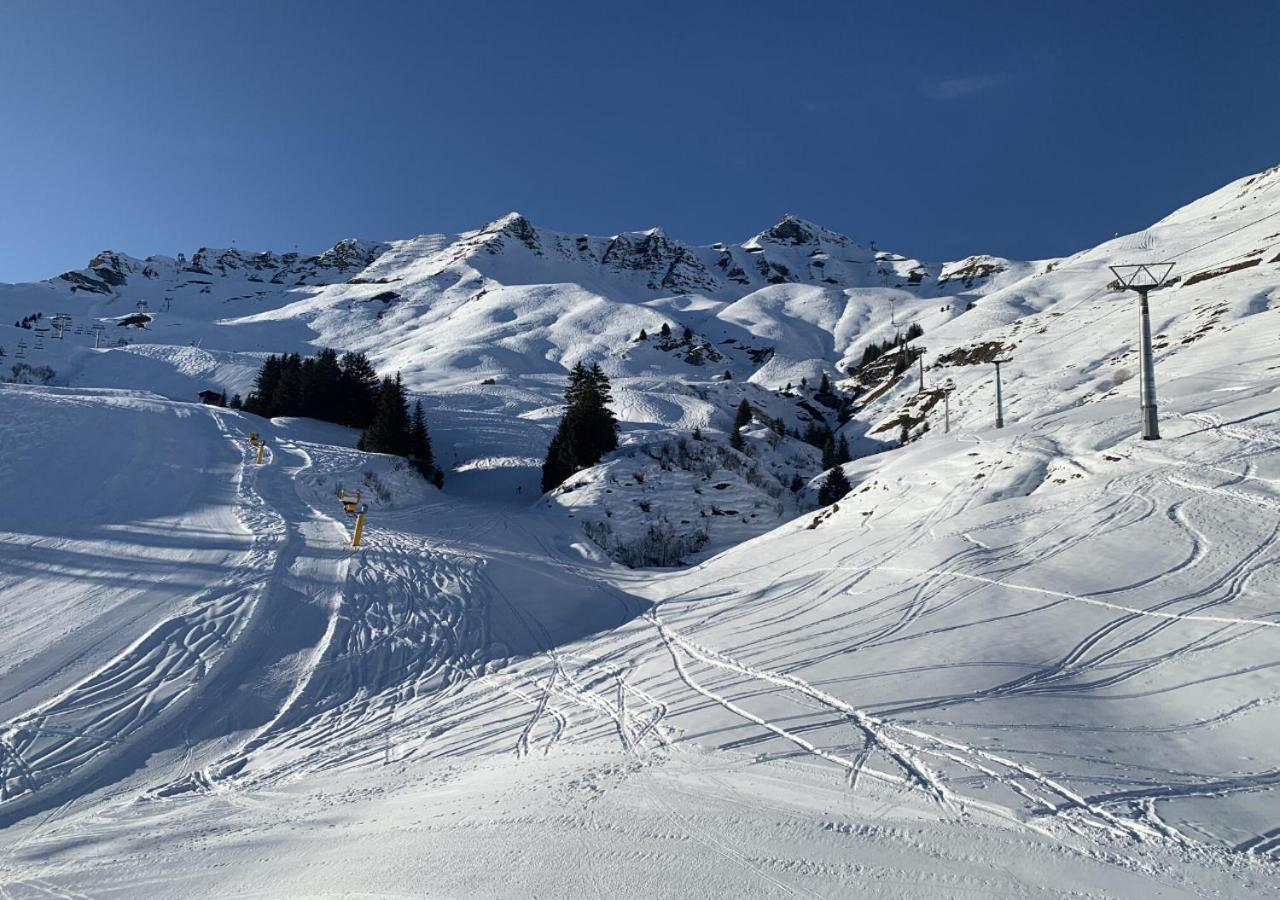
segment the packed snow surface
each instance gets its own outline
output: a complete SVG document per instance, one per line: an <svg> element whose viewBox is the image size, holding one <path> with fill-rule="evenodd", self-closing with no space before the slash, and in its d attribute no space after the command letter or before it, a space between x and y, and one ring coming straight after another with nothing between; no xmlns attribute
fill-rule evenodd
<svg viewBox="0 0 1280 900"><path fill-rule="evenodd" d="M4 363L51 367L50 384L0 384L0 472L6 492L0 544L0 896L912 896L1123 897L1276 896L1279 883L1280 449L1280 171L1231 184L1142 231L1061 260L1022 264L984 255L938 265L863 246L792 216L742 244L687 248L657 230L603 238L555 234L512 215L473 233L386 243L347 241L316 257L204 250L178 261L103 253L86 270L36 285L0 286L3 322L42 313L34 328L0 327ZM355 432L303 419L266 419L191 402L201 388L247 393L262 355L323 346L364 350L423 397L447 484L438 492L396 459L354 451ZM599 361L612 376L624 445L561 491L538 497L538 465L558 412L566 365ZM842 431L859 455L844 468L855 490L835 506L813 509L814 448L753 422L740 455L725 440L738 401L793 428L828 414L813 385L823 375L857 395ZM1135 299L1110 287L1109 264L1174 261L1176 282L1151 295L1162 441L1138 439ZM657 521L705 520L709 541L680 567L624 568L600 527L625 540ZM864 347L921 323L924 365L858 371ZM371 507L363 547L353 550L337 489L359 490ZM994 429L993 358L1003 357L1006 429ZM250 431L269 447L257 466Z"/></svg>

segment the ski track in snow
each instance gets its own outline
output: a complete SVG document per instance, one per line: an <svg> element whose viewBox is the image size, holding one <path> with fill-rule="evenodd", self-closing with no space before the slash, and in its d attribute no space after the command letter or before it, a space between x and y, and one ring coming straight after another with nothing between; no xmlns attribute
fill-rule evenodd
<svg viewBox="0 0 1280 900"><path fill-rule="evenodd" d="M42 350L72 384L115 384L121 391L47 389L58 416L16 421L7 437L37 445L47 424L133 403L206 422L241 454L233 498L244 539L211 586L156 580L155 614L74 595L75 580L135 528L163 529L144 513L103 518L108 539L4 532L27 585L48 565L69 597L130 638L73 640L94 664L56 655L6 685L0 700L21 711L0 725L0 820L17 837L0 855L0 897L94 895L94 853L121 852L110 890L156 893L155 871L186 859L196 894L234 884L236 866L307 869L294 828L357 849L342 862L374 881L355 854L406 835L414 848L475 846L510 833L481 879L415 883L444 894L472 885L549 894L528 848L561 847L545 865L563 874L587 861L582 891L621 893L607 862L669 874L654 890L823 895L863 888L893 893L1057 895L1077 885L1054 879L1063 858L1107 872L1079 895L1274 891L1280 831L1270 798L1280 785L1273 735L1280 579L1280 466L1276 465L1273 240L1248 204L1278 183L1271 172L1070 260L1010 266L972 291L867 289L861 278L904 277L918 261L868 255L827 235L821 256L850 283L764 283L668 296L641 288L646 272L595 265L612 241L524 231L510 216L483 233L399 241L357 272L282 260L277 290L233 265L211 281L168 272L178 314L140 337L180 341L94 353L70 340ZM953 435L942 435L935 409L912 444L849 464L855 490L836 507L767 530L804 503L788 494L774 517L767 471L752 488L683 470L689 493L734 497L732 512L673 494L668 458L646 452L697 426L718 441L738 397L752 397L762 414L797 414L794 400L759 386L833 375L904 322L925 323L931 354L993 341L1010 348L1005 433L991 431L991 367L954 364L904 372L862 394L847 433L872 451L893 443L871 430L919 402L915 383L953 377ZM135 392L140 384L184 398L206 382L246 386L261 349L307 348L317 341L364 350L423 394L456 495L402 488L392 461L341 447L351 434L283 420L260 425L272 449L265 467L248 465L244 415L191 408ZM601 468L531 509L537 463L558 409L562 367L599 358L608 363L633 468ZM1162 290L1155 305L1163 442L1133 440L1131 301L1106 290L1105 265L1117 254L1167 254L1186 274L1261 253L1256 267ZM571 517L605 509L618 530L650 523L644 502L669 515L736 520L734 539L763 535L674 572L625 572L606 564ZM330 496L335 483L362 484L373 505L364 547L355 552ZM704 367L635 334L669 319L723 356ZM772 257L818 279L808 246L727 247L724 268ZM751 424L755 460L800 472L813 448L777 442ZM4 309L26 307L56 285L0 286ZM127 496L145 466L111 471L103 497ZM395 822L363 845L353 809ZM85 302L99 320L117 313L130 288ZM311 887L351 888L338 869L317 865ZM879 866L876 855L901 839L903 861ZM209 314L182 291L212 295ZM822 860L823 840L847 838ZM228 349L184 346L207 337Z"/></svg>
<svg viewBox="0 0 1280 900"><path fill-rule="evenodd" d="M268 507L254 488L254 477L243 467L237 488L237 514L254 537L252 548L222 583L192 598L189 612L156 625L117 658L86 679L36 709L5 724L0 732L0 814L8 813L24 798L74 789L73 779L90 777L95 767L131 751L146 753L143 741L190 699L190 694L233 662L225 658L252 623L285 540L285 521ZM241 444L217 418L227 440Z"/></svg>

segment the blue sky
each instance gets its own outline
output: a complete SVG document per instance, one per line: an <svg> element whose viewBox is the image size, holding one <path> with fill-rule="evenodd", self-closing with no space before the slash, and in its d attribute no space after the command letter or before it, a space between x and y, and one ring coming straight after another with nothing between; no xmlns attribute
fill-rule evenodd
<svg viewBox="0 0 1280 900"><path fill-rule="evenodd" d="M689 243L743 239L790 212L886 247L937 260L983 251L1022 259L1065 254L1137 228L1234 178L1280 163L1280 67L1275 57L1280 5L1273 2L771 2L326 2L7 0L0 7L0 280L36 279L78 266L108 246L139 256L212 246L317 250L344 236L387 238L474 228L514 208L548 228L606 234L658 225Z"/></svg>

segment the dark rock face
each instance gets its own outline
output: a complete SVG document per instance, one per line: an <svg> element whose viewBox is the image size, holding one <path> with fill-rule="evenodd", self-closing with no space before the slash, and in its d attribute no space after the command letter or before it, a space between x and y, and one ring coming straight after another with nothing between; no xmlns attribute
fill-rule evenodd
<svg viewBox="0 0 1280 900"><path fill-rule="evenodd" d="M72 284L72 292L79 291L108 295L112 293L111 287L102 281L90 277L78 272L71 271L62 274L59 278Z"/></svg>
<svg viewBox="0 0 1280 900"><path fill-rule="evenodd" d="M117 287L126 284L128 280L127 275L134 268L119 254L112 251L103 251L90 260L89 267L100 280L109 285Z"/></svg>
<svg viewBox="0 0 1280 900"><path fill-rule="evenodd" d="M368 245L356 239L345 239L336 243L333 247L316 257L311 258L306 262L320 268L335 269L341 273L353 268L364 269L379 257L384 249L383 245Z"/></svg>
<svg viewBox="0 0 1280 900"><path fill-rule="evenodd" d="M777 224L765 232L764 236L777 242L796 246L815 242L815 235L792 216L787 215Z"/></svg>
<svg viewBox="0 0 1280 900"><path fill-rule="evenodd" d="M631 271L648 271L647 287L655 290L688 291L698 289L715 290L715 279L698 258L682 245L672 241L662 232L656 230L639 235L631 234L619 235L612 239L601 258L601 264L607 268Z"/></svg>
<svg viewBox="0 0 1280 900"><path fill-rule="evenodd" d="M794 280L789 269L782 264L769 260L762 254L757 254L755 258L756 267L760 275L770 284L780 284Z"/></svg>
<svg viewBox="0 0 1280 900"><path fill-rule="evenodd" d="M118 287L127 283L127 276L121 272L105 266L92 269L97 274L102 281L110 285Z"/></svg>
<svg viewBox="0 0 1280 900"><path fill-rule="evenodd" d="M532 251L539 254L542 252L538 233L532 224L522 216L516 216L504 226L503 231L516 239Z"/></svg>
<svg viewBox="0 0 1280 900"><path fill-rule="evenodd" d="M201 274L209 275L213 274L206 266L209 260L210 249L202 247L197 250L192 256L190 262L185 271Z"/></svg>
<svg viewBox="0 0 1280 900"><path fill-rule="evenodd" d="M512 239L536 255L543 256L543 248L539 232L525 217L517 213L511 213L487 225L468 241L460 243L459 249L464 255L467 249L480 246L490 255L499 255Z"/></svg>
<svg viewBox="0 0 1280 900"><path fill-rule="evenodd" d="M970 289L976 283L1004 271L1006 267L1001 265L971 258L964 261L959 267L940 276L938 280L938 286L942 287L954 279L958 279L965 289Z"/></svg>

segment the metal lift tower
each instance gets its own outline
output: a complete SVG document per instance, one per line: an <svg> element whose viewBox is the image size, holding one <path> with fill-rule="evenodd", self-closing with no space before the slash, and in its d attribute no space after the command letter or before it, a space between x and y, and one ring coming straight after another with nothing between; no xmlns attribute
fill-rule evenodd
<svg viewBox="0 0 1280 900"><path fill-rule="evenodd" d="M1140 390L1141 391L1140 412L1143 440L1160 440L1159 432L1148 299L1149 292L1162 286L1174 266L1173 262L1108 266L1123 289L1137 291L1139 298Z"/></svg>

